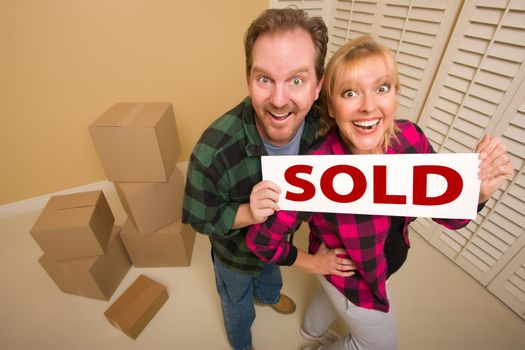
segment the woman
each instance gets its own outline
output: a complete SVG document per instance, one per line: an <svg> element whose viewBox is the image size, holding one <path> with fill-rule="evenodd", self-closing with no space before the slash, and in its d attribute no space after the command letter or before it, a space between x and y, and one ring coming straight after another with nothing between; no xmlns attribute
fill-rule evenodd
<svg viewBox="0 0 525 350"><path fill-rule="evenodd" d="M347 323L351 334L320 348L325 349L397 349L397 335L395 317L391 311L386 289L386 279L404 263L409 244L407 234L407 225L416 218L365 215L280 211L263 223L251 228L246 238L249 248L262 259L269 262L298 267L318 274L322 289L312 299L306 313L301 332L307 339L317 339L324 344L326 339L325 332L338 313ZM395 60L389 50L369 36L364 36L348 43L337 51L328 64L325 74L322 95L324 114L322 118L322 128L319 133L320 141L310 152L315 155L340 154L367 154L434 153L432 147L420 128L409 120L395 120L399 82ZM513 171L504 147L499 139L486 135L477 147L481 159L479 176L481 180L479 210L500 185ZM296 230L303 221L308 221L310 229L309 254L299 250L286 240L286 236ZM337 257L337 269L328 271L320 267L315 257L324 249L335 249L346 252L347 258ZM446 219L433 219L449 229L457 229L466 225L470 220Z"/></svg>

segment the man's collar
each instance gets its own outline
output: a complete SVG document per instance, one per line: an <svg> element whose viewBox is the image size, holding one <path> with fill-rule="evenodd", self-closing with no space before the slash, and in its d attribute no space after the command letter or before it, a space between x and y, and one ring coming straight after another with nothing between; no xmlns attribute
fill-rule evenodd
<svg viewBox="0 0 525 350"><path fill-rule="evenodd" d="M256 125L255 115L255 111L252 104L251 98L247 97L244 101L243 115L242 116L244 130L247 137L247 141L245 149L247 156L260 156L268 154L265 149L261 138Z"/></svg>

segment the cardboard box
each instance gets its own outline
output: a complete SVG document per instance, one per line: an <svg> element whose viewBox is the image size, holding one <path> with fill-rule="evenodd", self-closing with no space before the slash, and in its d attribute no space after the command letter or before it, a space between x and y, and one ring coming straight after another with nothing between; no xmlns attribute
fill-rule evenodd
<svg viewBox="0 0 525 350"><path fill-rule="evenodd" d="M128 219L125 223L120 234L122 240L135 267L163 267L186 266L190 266L196 233L189 225L183 225L181 221L178 221L146 236L141 236L134 225L132 221Z"/></svg>
<svg viewBox="0 0 525 350"><path fill-rule="evenodd" d="M166 182L174 167L180 151L180 147L173 109L170 103L117 103L102 115L89 126L89 131L108 179L117 182Z"/></svg>
<svg viewBox="0 0 525 350"><path fill-rule="evenodd" d="M120 230L120 226L114 226L106 254L97 257L77 259L58 262L51 259L47 255L43 255L38 261L53 280L60 290L66 293L102 300L109 300L131 267L131 262L119 235Z"/></svg>
<svg viewBox="0 0 525 350"><path fill-rule="evenodd" d="M156 231L172 223L181 219L182 213L182 203L184 191L184 177L179 169L175 167L167 183L115 183L115 187L125 210L142 236Z"/></svg>
<svg viewBox="0 0 525 350"><path fill-rule="evenodd" d="M158 283L141 274L135 281L104 313L109 322L135 340L138 336L167 300L168 296L166 289Z"/></svg>
<svg viewBox="0 0 525 350"><path fill-rule="evenodd" d="M31 235L39 245L46 256L56 261L82 258L101 255L105 252L114 222L114 217L107 201L102 191L87 192L70 194L51 197L33 226L30 230Z"/></svg>

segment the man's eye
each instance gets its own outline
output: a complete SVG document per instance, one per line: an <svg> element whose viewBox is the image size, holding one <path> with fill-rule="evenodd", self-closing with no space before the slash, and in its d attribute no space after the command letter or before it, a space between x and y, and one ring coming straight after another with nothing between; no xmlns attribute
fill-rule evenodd
<svg viewBox="0 0 525 350"><path fill-rule="evenodd" d="M266 84L270 82L270 79L266 77L259 77L258 80L260 83Z"/></svg>
<svg viewBox="0 0 525 350"><path fill-rule="evenodd" d="M296 78L292 79L292 84L295 86L300 86L303 82L304 81L300 78Z"/></svg>

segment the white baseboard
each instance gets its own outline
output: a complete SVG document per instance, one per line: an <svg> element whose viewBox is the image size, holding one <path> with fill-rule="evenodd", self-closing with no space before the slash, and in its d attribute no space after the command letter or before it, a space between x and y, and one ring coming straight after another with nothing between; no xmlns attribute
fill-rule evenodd
<svg viewBox="0 0 525 350"><path fill-rule="evenodd" d="M3 205L0 205L0 219L7 217L25 213L34 211L38 211L42 209L48 201L51 196L59 195L82 192L101 190L105 192L111 192L115 191L113 183L107 180L102 181L86 185L65 190L40 196L16 202ZM188 161L176 163L177 168L181 169L184 179L186 176L186 172Z"/></svg>
<svg viewBox="0 0 525 350"><path fill-rule="evenodd" d="M105 192L110 191L115 191L113 183L106 180L98 182L57 192L44 195L25 200L20 201L3 205L0 206L0 219L7 217L25 213L34 211L38 211L42 209L48 201L51 196L90 191L101 190Z"/></svg>

